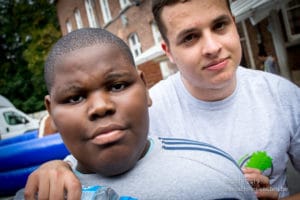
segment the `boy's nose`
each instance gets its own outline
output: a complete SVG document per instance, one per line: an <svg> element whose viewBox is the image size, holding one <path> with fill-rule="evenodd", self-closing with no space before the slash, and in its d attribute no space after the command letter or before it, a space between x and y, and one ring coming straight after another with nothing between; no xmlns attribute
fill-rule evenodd
<svg viewBox="0 0 300 200"><path fill-rule="evenodd" d="M111 115L115 113L115 105L113 101L111 99L109 95L105 93L97 92L97 93L90 95L88 101L89 101L88 114L89 120L93 121L106 116Z"/></svg>

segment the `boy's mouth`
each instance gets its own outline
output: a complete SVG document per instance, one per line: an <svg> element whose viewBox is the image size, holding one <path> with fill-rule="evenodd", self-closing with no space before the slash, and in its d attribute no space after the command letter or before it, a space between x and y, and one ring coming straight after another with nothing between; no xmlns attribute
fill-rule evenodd
<svg viewBox="0 0 300 200"><path fill-rule="evenodd" d="M110 125L110 126L99 128L91 139L91 141L93 144L100 145L106 145L112 143L114 143L123 138L125 134L124 130L126 130L122 127L117 125Z"/></svg>

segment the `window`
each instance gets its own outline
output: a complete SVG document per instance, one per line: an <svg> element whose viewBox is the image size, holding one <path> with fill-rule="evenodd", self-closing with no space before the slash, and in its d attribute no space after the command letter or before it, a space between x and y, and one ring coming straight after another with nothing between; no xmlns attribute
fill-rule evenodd
<svg viewBox="0 0 300 200"><path fill-rule="evenodd" d="M80 12L78 8L76 8L74 12L76 22L77 26L78 30L79 29L83 28L83 25L81 16Z"/></svg>
<svg viewBox="0 0 300 200"><path fill-rule="evenodd" d="M141 53L141 45L139 41L139 39L136 33L132 33L134 34L131 34L129 38L129 42L130 48L133 54L134 58L138 57Z"/></svg>
<svg viewBox="0 0 300 200"><path fill-rule="evenodd" d="M285 9L283 9L283 14L285 25L285 26L287 30L289 41L294 41L292 40L300 39L300 0L292 0L287 3Z"/></svg>
<svg viewBox="0 0 300 200"><path fill-rule="evenodd" d="M126 7L131 5L131 4L130 0L119 0L121 9L127 8Z"/></svg>
<svg viewBox="0 0 300 200"><path fill-rule="evenodd" d="M72 25L69 19L66 21L67 32L69 33L72 32L73 28L72 29Z"/></svg>
<svg viewBox="0 0 300 200"><path fill-rule="evenodd" d="M155 44L159 44L160 43L162 39L161 40L161 35L158 29L157 24L153 21L151 24L152 32Z"/></svg>
<svg viewBox="0 0 300 200"><path fill-rule="evenodd" d="M90 27L94 27L94 28L98 27L98 25L97 21L95 17L93 6L93 1L91 0L85 0L85 6L87 14L89 25Z"/></svg>
<svg viewBox="0 0 300 200"><path fill-rule="evenodd" d="M166 61L163 61L159 63L161 72L164 80L165 79L171 74L169 71L168 65Z"/></svg>
<svg viewBox="0 0 300 200"><path fill-rule="evenodd" d="M175 64L172 63L168 60L164 60L159 63L161 72L163 77L163 79L165 79L169 76L177 72L178 70Z"/></svg>
<svg viewBox="0 0 300 200"><path fill-rule="evenodd" d="M104 21L104 23L108 23L111 19L111 13L109 7L108 1L106 0L100 0L101 9Z"/></svg>
<svg viewBox="0 0 300 200"><path fill-rule="evenodd" d="M29 122L26 118L12 111L7 111L9 112L4 112L3 114L6 122L8 123L6 124L13 125L24 124Z"/></svg>

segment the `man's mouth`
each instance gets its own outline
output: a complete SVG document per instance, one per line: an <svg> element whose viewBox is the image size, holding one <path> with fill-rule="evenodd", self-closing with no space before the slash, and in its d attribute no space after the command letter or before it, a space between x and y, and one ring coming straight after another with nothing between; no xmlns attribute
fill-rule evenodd
<svg viewBox="0 0 300 200"><path fill-rule="evenodd" d="M210 63L203 68L203 69L208 70L215 71L220 70L226 67L228 62L228 60L226 59L220 59L222 60L218 60Z"/></svg>

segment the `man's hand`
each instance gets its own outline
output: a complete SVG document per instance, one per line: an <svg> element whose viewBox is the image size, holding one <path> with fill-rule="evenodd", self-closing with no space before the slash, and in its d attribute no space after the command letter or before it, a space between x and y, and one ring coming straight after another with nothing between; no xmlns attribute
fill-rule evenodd
<svg viewBox="0 0 300 200"><path fill-rule="evenodd" d="M279 192L272 188L271 187L269 182L269 178L263 175L262 174L260 170L251 168L246 168L242 170L246 178L250 184L253 188L255 192L258 199L263 200L277 200L279 196Z"/></svg>
<svg viewBox="0 0 300 200"><path fill-rule="evenodd" d="M50 161L42 165L29 176L25 188L24 195L26 200L33 200L37 198L40 199L61 200L65 199L72 200L80 200L81 196L81 183L73 173L69 165L65 162L61 160L53 160L55 161Z"/></svg>

